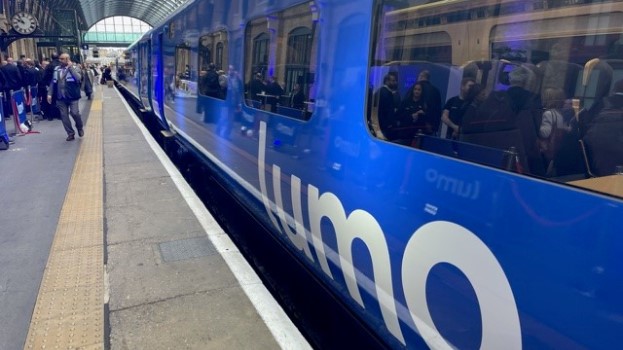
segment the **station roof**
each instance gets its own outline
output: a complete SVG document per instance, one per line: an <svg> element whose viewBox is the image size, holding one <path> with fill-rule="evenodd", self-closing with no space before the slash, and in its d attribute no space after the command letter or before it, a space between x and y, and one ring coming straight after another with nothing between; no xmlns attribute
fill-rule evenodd
<svg viewBox="0 0 623 350"><path fill-rule="evenodd" d="M54 12L57 9L77 9L76 13L78 18L78 25L81 30L87 30L96 23L105 18L116 16L127 16L139 19L147 23L153 27L158 25L169 15L176 9L189 0L47 0L48 4Z"/></svg>

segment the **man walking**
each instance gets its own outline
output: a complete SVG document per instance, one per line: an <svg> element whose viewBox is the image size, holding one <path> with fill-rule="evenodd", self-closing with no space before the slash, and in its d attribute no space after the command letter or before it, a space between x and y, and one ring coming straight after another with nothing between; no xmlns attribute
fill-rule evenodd
<svg viewBox="0 0 623 350"><path fill-rule="evenodd" d="M79 100L81 97L81 80L82 82L81 70L70 61L69 54L64 53L59 56L60 64L54 71L53 77L48 89L47 101L51 104L54 95L56 98L56 105L59 110L61 117L67 136L66 141L71 141L75 139L75 134L69 115L73 118L80 137L84 136L83 125L79 110Z"/></svg>

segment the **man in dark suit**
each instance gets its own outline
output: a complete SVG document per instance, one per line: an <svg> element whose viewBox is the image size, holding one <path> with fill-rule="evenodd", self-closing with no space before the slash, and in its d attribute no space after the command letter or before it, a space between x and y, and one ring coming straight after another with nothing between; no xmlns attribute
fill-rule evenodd
<svg viewBox="0 0 623 350"><path fill-rule="evenodd" d="M383 135L389 140L393 139L392 127L396 121L396 113L401 101L399 92L397 91L398 85L398 80L395 73L388 73L383 80L383 85L375 94L374 99L378 104L378 124Z"/></svg>

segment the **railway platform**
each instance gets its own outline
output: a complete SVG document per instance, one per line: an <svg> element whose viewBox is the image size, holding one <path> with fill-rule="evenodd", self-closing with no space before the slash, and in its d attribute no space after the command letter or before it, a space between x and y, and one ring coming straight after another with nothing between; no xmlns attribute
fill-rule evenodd
<svg viewBox="0 0 623 350"><path fill-rule="evenodd" d="M68 143L60 121L39 121L33 127L41 133L18 136L9 150L0 152L0 311L0 349L243 349L305 349L310 347L298 330L290 321L237 249L152 139L115 89L98 87L93 101L81 100L81 112L86 123L84 137Z"/></svg>

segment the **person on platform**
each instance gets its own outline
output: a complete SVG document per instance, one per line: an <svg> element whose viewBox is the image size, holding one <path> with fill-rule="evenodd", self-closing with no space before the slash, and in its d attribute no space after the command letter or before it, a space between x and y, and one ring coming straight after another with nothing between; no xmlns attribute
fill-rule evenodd
<svg viewBox="0 0 623 350"><path fill-rule="evenodd" d="M69 115L73 118L80 137L84 136L83 124L79 110L79 100L81 97L81 90L82 74L80 68L72 63L68 54L63 52L59 58L61 65L55 69L53 77L48 89L48 93L47 97L48 103L52 103L53 95L56 94L56 106L58 107L67 136L66 141L73 141L75 138L75 134Z"/></svg>
<svg viewBox="0 0 623 350"><path fill-rule="evenodd" d="M0 70L3 74L5 80L3 85L4 95L4 116L8 118L11 115L13 115L12 100L12 96L11 92L16 91L22 88L23 83L22 76L18 67L13 63L13 59L9 56L0 68Z"/></svg>
<svg viewBox="0 0 623 350"><path fill-rule="evenodd" d="M42 81L47 91L47 86L49 86L53 78L56 67L60 66L59 56L56 52L51 55L51 60L45 67ZM49 122L55 118L60 119L60 114L54 103L47 103L47 96L42 104L42 108L44 115Z"/></svg>
<svg viewBox="0 0 623 350"><path fill-rule="evenodd" d="M92 100L93 88L93 75L91 70L87 68L86 64L82 64L81 67L82 77L83 75L82 84L82 88L84 91L86 95L88 100Z"/></svg>

